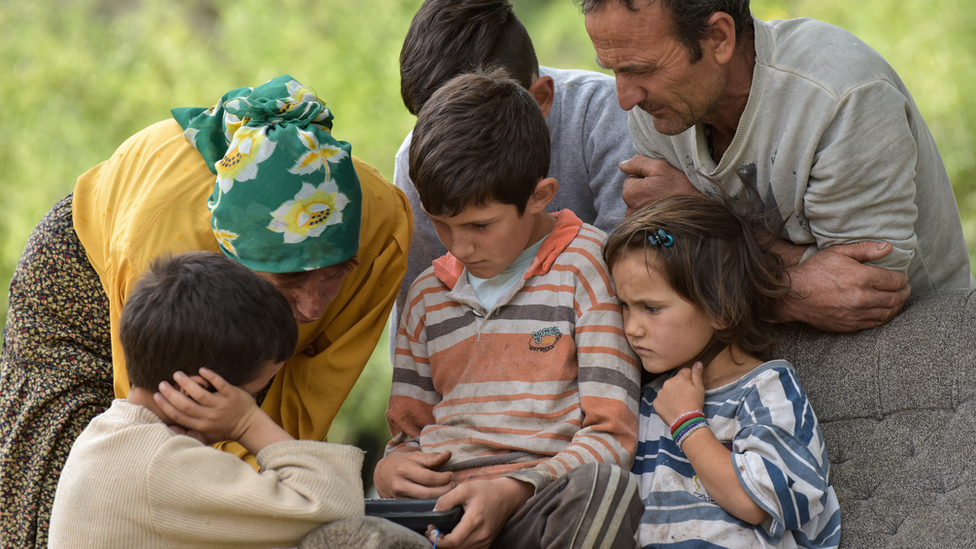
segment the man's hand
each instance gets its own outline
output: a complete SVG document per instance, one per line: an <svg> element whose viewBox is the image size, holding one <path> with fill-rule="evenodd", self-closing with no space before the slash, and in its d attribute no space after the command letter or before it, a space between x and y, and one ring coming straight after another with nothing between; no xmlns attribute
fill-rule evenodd
<svg viewBox="0 0 976 549"><path fill-rule="evenodd" d="M622 197L627 207L625 215L629 217L642 208L669 196L681 194L701 194L699 190L693 186L684 173L664 160L654 159L644 156L636 155L630 159L620 163L620 169L629 176L625 179L622 189Z"/></svg>
<svg viewBox="0 0 976 549"><path fill-rule="evenodd" d="M437 454L414 451L392 454L380 460L375 467L373 481L379 495L385 498L412 499L431 499L440 497L450 491L453 486L453 473L435 471L449 461L451 454L448 450Z"/></svg>
<svg viewBox="0 0 976 549"><path fill-rule="evenodd" d="M911 292L907 275L901 272L864 264L863 262L877 260L891 253L892 245L882 242L865 241L856 243L832 246L822 250L802 262L788 268L789 282L794 296L781 299L778 305L778 317L785 322L797 321L806 323L822 330L834 332L850 332L877 327L891 320L901 311Z"/></svg>
<svg viewBox="0 0 976 549"><path fill-rule="evenodd" d="M480 549L489 547L514 512L534 494L534 485L506 477L496 479L465 482L438 499L434 509L438 511L447 510L459 505L464 508L464 514L450 534L444 535L437 541L437 547L447 549L461 547L468 549ZM434 538L429 529L427 535L433 544Z"/></svg>

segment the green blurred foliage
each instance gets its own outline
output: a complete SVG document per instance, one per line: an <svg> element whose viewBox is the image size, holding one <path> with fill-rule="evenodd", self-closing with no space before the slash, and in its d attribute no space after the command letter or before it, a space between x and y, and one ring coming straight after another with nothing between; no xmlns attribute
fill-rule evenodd
<svg viewBox="0 0 976 549"><path fill-rule="evenodd" d="M226 90L260 83L287 72L317 92L335 112L335 136L353 143L353 152L392 179L393 156L414 122L399 98L398 56L402 40L420 0L43 0L18 2L0 0L0 198L0 279L4 287L0 318L6 317L6 287L30 230L49 208L72 189L78 175L107 158L122 141L137 130L168 116L171 107L212 105ZM884 55L905 80L943 153L959 203L971 257L976 257L976 111L966 101L976 96L976 7L972 0L861 0L753 0L753 12L762 19L811 16L848 29ZM579 10L570 0L514 0L516 11L532 35L540 62L553 67L598 70ZM368 462L376 459L389 436L383 416L390 383L389 355L385 336L332 429L331 440L358 444L369 450Z"/></svg>
<svg viewBox="0 0 976 549"><path fill-rule="evenodd" d="M335 112L334 135L353 144L353 153L378 167L387 177L392 177L393 154L414 122L399 100L398 53L408 24L420 1L364 0L358 2L299 0L272 2L259 0L40 0L31 2L0 2L0 100L5 106L0 125L0 280L8 281L30 230L49 208L72 189L79 174L107 158L129 135L153 122L167 118L172 107L213 105L226 90L261 83L287 72L317 92Z"/></svg>

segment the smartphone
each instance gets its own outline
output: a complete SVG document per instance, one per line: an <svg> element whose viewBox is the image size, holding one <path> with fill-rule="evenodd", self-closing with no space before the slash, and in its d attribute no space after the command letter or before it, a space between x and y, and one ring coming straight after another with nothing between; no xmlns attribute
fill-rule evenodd
<svg viewBox="0 0 976 549"><path fill-rule="evenodd" d="M369 516L376 516L390 520L416 532L423 534L427 531L428 525L432 526L443 534L449 533L458 523L463 513L463 508L459 506L443 511L433 511L437 499L403 500L379 498L377 499L365 499L365 514Z"/></svg>

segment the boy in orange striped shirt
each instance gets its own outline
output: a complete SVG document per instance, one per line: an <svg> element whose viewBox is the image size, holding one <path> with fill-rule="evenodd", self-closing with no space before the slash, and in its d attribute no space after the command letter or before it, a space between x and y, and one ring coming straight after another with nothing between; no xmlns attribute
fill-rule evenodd
<svg viewBox="0 0 976 549"><path fill-rule="evenodd" d="M458 76L436 92L421 110L410 147L410 173L425 211L449 253L418 277L410 289L397 338L392 391L387 416L393 437L375 471L374 481L381 497L438 498L437 511L463 505L465 514L451 533L438 539L438 547L636 547L634 536L642 509L628 472L635 451L640 367L625 338L621 313L602 254L605 233L582 222L568 209L551 215L544 210L558 189L558 181L546 177L550 156L548 130L544 116L530 94L499 71Z"/></svg>

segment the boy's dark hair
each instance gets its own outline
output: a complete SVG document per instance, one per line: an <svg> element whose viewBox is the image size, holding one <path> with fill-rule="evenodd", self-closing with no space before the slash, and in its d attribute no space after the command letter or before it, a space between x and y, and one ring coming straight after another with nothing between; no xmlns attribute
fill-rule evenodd
<svg viewBox="0 0 976 549"><path fill-rule="evenodd" d="M521 216L537 185L548 174L550 158L550 141L548 128L541 110L529 92L508 77L502 69L496 69L488 73L478 72L455 77L436 92L418 118L409 152L409 174L416 188L423 207L428 214L453 216L472 206L482 206L490 202L515 205Z"/></svg>
<svg viewBox="0 0 976 549"><path fill-rule="evenodd" d="M678 295L702 310L724 327L716 332L713 342L699 358L706 364L724 347L733 343L754 356L761 357L777 343L763 328L765 323L775 323L774 306L776 300L790 293L788 284L781 279L784 269L783 262L777 254L759 244L752 231L763 218L755 216L738 216L728 201L692 195L677 195L659 201L641 210L622 222L607 239L604 249L604 258L609 270L626 254L636 252L644 253L645 261L655 258L661 266L660 272ZM656 245L648 240L648 236L656 235L661 229L674 240L672 246Z"/></svg>
<svg viewBox="0 0 976 549"><path fill-rule="evenodd" d="M650 5L660 2L664 12L671 15L675 35L682 43L691 56L692 62L696 62L702 58L701 40L705 37L710 29L707 20L713 13L722 12L729 14L734 21L736 41L740 41L744 28L753 26L749 0L576 0L584 14L594 13L614 3L622 5L631 11L636 11L640 8L636 4Z"/></svg>
<svg viewBox="0 0 976 549"><path fill-rule="evenodd" d="M157 258L129 296L122 311L119 336L124 351L128 376L133 386L154 391L161 381L171 381L176 370L194 376L200 367L208 367L235 387L253 381L267 364L285 361L293 355L297 343L298 331L291 308L284 296L270 283L234 260L214 252L188 252L169 258Z"/></svg>
<svg viewBox="0 0 976 549"><path fill-rule="evenodd" d="M453 77L473 70L477 67L497 66L505 69L514 80L527 90L538 76L538 64L534 48L526 30L514 14L512 4L507 0L426 0L415 15L406 36L400 55L401 96L408 111L416 116L436 90Z"/></svg>

